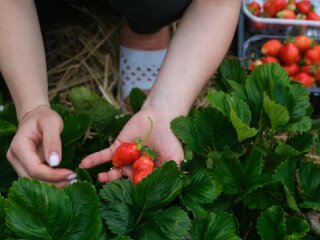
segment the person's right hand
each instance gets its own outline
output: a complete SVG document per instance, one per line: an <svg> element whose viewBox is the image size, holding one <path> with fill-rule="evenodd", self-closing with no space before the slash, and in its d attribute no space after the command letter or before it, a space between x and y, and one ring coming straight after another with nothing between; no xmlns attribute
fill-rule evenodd
<svg viewBox="0 0 320 240"><path fill-rule="evenodd" d="M61 158L61 145L60 134L63 128L63 122L60 116L52 110L48 108L41 108L29 113L20 123L18 130L12 141L7 154L7 158L16 171L19 176L25 176L37 179L51 183L59 187L64 187L76 178L76 174L72 171L68 169L56 168L51 168L60 164Z"/></svg>

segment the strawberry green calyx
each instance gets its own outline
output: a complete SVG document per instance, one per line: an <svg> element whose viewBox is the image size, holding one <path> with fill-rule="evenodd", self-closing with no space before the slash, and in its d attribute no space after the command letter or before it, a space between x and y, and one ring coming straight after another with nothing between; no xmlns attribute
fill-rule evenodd
<svg viewBox="0 0 320 240"><path fill-rule="evenodd" d="M145 155L149 156L152 160L155 160L157 158L158 154L152 149L147 147L143 147L143 151Z"/></svg>
<svg viewBox="0 0 320 240"><path fill-rule="evenodd" d="M140 138L138 138L134 141L136 144L136 148L139 150L141 150L143 147L144 140Z"/></svg>

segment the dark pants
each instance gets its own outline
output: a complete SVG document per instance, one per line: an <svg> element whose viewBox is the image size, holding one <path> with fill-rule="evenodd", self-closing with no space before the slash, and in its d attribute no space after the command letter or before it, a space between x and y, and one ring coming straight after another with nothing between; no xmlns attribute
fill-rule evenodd
<svg viewBox="0 0 320 240"><path fill-rule="evenodd" d="M110 5L116 10L122 14L127 20L129 25L132 30L138 33L145 34L153 33L159 31L163 27L173 22L182 16L192 0L109 0Z"/></svg>

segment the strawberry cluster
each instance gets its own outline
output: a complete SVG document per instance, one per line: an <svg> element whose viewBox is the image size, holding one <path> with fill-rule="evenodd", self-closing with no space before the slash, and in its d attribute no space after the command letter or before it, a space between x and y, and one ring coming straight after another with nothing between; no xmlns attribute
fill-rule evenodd
<svg viewBox="0 0 320 240"><path fill-rule="evenodd" d="M154 168L154 160L156 157L156 153L152 150L146 147L143 147L142 144L143 140L138 139L134 142L127 142L121 143L119 147L115 151L113 155L113 159L112 160L113 166L118 168L127 165L133 165L133 181L134 185L135 185L148 175L153 172Z"/></svg>
<svg viewBox="0 0 320 240"><path fill-rule="evenodd" d="M254 1L250 2L247 6L249 11L254 15L260 17L272 18L293 19L307 20L320 21L320 16L315 12L315 8L311 1L309 0L266 0L262 6L258 2Z"/></svg>
<svg viewBox="0 0 320 240"><path fill-rule="evenodd" d="M257 59L249 64L249 70L253 70L257 66L265 63L269 63L273 62L281 65L288 73L292 80L299 82L307 87L310 87L316 85L320 85L320 44L316 44L316 41L307 36L303 35L300 35L295 37L286 39L285 41L281 41L277 39L271 39L265 42L262 46L260 51L264 57Z"/></svg>

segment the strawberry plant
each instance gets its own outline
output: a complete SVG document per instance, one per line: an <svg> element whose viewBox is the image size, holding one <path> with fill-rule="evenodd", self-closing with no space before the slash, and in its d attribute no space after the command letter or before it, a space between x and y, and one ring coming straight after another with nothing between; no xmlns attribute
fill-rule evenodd
<svg viewBox="0 0 320 240"><path fill-rule="evenodd" d="M257 66L248 74L235 59L227 59L220 66L215 83L215 88L208 91L209 107L193 109L189 115L178 117L171 122L171 129L182 142L185 149L185 160L180 167L174 161L169 161L158 168L153 169L152 156L146 150L132 166L143 173L143 178L134 184L128 178L101 185L96 180L96 173L111 168L111 163L88 171L77 168L78 182L61 189L40 181L23 178L17 179L4 156L17 127L13 105L8 103L0 114L1 170L0 225L0 239L93 239L136 240L153 239L184 240L242 239L251 240L298 239L315 240L320 232L320 166L313 161L316 151L320 152L318 131L319 123L310 118L312 111L308 92L302 85L290 80L287 72L280 66L274 63ZM74 170L83 157L110 144L131 115L124 115L101 98L85 88L75 88L69 94L74 111L70 111L56 100L52 106L64 118L65 128L62 133L63 147L63 165ZM138 111L145 98L142 92L135 88L130 97L134 112Z"/></svg>

